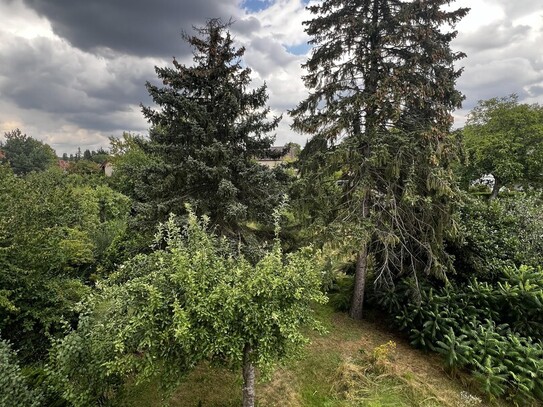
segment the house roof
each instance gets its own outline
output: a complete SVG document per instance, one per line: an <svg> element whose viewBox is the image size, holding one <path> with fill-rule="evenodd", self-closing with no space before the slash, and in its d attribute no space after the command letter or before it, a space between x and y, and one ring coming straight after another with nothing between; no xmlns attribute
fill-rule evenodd
<svg viewBox="0 0 543 407"><path fill-rule="evenodd" d="M67 170L69 167L70 163L67 161L59 159L57 163L60 168L64 170Z"/></svg>

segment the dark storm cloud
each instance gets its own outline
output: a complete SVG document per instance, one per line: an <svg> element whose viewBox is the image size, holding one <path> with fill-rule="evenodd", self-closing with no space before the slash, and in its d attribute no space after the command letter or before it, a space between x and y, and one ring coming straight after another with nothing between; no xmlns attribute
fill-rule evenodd
<svg viewBox="0 0 543 407"><path fill-rule="evenodd" d="M107 134L112 134L120 130L131 132L140 132L144 130L148 127L141 121L135 121L127 120L126 115L120 114L124 112L117 110L110 112L102 112L99 114L89 111L82 111L70 113L65 116L68 121L72 123L76 123L79 128L90 129ZM124 113L130 113L135 111L140 117L139 106L135 106L132 108L126 108Z"/></svg>
<svg viewBox="0 0 543 407"><path fill-rule="evenodd" d="M56 115L78 126L103 131L110 131L119 128L119 123L112 119L116 115L122 116L142 102L149 105L150 100L144 85L147 80L151 80L155 77L153 64L150 60L118 55L115 59L107 60L77 51L57 40L46 38L26 39L19 37L4 37L0 35L0 39L3 43L0 49L0 60L11 62L0 66L0 88L0 93L4 100L9 100L21 109L40 111Z"/></svg>
<svg viewBox="0 0 543 407"><path fill-rule="evenodd" d="M143 56L181 56L189 52L189 48L180 41L181 30L190 31L191 25L201 25L209 18L235 19L241 11L237 7L238 0L201 0L197 1L185 0L58 0L23 0L27 5L49 20L55 33L68 41L74 46L86 51L99 52L105 47L121 53Z"/></svg>
<svg viewBox="0 0 543 407"><path fill-rule="evenodd" d="M522 41L528 37L531 31L530 27L523 25L514 26L510 21L503 20L479 27L475 32L467 34L460 33L459 37L455 42L459 48L468 53L474 53L482 51L486 51L504 48Z"/></svg>

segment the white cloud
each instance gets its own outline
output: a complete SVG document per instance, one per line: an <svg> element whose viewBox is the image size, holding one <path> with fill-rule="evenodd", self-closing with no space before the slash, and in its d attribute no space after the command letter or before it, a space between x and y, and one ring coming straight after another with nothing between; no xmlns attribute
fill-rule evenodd
<svg viewBox="0 0 543 407"><path fill-rule="evenodd" d="M532 103L543 102L543 93L536 88L543 80L543 59L540 50L543 39L543 5L540 1L520 0L513 2L504 0L482 1L461 0L452 4L456 6L472 7L470 13L457 27L459 33L458 37L453 43L454 48L467 53L467 57L457 64L466 68L458 83L458 87L466 96L463 108L455 113L455 126L462 126L469 111L480 100L517 93L521 102Z"/></svg>
<svg viewBox="0 0 543 407"><path fill-rule="evenodd" d="M149 44L140 47L128 45L123 36L93 54L93 45L83 37L73 22L67 30L79 41L88 44L85 52L54 33L61 32L58 19L55 32L49 21L25 5L22 0L10 0L0 2L0 132L9 131L16 127L34 137L44 139L60 153L76 151L77 146L92 148L107 146L107 136L118 135L124 130L145 132L147 124L140 111L139 102L150 103L143 82L156 80L153 66L169 66L172 60L140 55ZM469 56L458 64L465 67L465 72L458 82L459 89L467 95L463 110L455 113L457 125L462 125L466 112L481 99L517 92L526 103L543 102L543 55L540 50L543 39L543 5L540 0L477 0L461 0L453 3L452 7L472 7L471 13L457 26L460 34L453 44L456 49L466 51ZM301 0L269 0L268 7L256 12L247 11L240 0L229 0L214 10L225 11L237 21L232 28L237 42L246 46L245 63L253 69L254 87L265 82L268 86L270 106L275 114L283 114L283 119L277 131L277 144L294 141L304 144L306 137L290 131L291 120L285 112L295 107L307 94L301 78L305 73L301 66L307 58L288 51L307 43L308 38L301 23L312 18ZM214 2L207 0L200 4L198 13L211 12ZM141 27L141 37L163 38L152 33L153 27ZM190 54L184 54L184 48L175 48L183 51L176 55L179 61L190 64ZM72 15L80 16L79 10L64 13L64 23ZM181 42L179 37L162 39L178 46ZM129 55L121 50L135 48L139 51ZM161 4L179 7L169 0L161 0ZM97 34L96 41L107 41L107 36ZM85 32L92 32L93 24L85 24ZM165 17L165 12L156 12L156 16ZM40 0L41 8L50 3ZM182 0L186 4L193 0Z"/></svg>

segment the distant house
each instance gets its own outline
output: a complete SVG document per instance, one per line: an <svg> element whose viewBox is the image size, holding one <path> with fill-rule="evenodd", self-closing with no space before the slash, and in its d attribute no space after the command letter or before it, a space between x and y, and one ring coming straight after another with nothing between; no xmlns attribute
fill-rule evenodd
<svg viewBox="0 0 543 407"><path fill-rule="evenodd" d="M279 165L286 162L294 160L296 152L291 146L288 145L284 146L274 146L269 148L264 155L256 159L258 163L265 166L269 168L274 168Z"/></svg>
<svg viewBox="0 0 543 407"><path fill-rule="evenodd" d="M2 160L6 158L5 152L2 150L0 150L0 160Z"/></svg>
<svg viewBox="0 0 543 407"><path fill-rule="evenodd" d="M103 171L104 175L109 177L112 176L114 168L114 167L112 163L108 161L105 161L101 166L101 170Z"/></svg>

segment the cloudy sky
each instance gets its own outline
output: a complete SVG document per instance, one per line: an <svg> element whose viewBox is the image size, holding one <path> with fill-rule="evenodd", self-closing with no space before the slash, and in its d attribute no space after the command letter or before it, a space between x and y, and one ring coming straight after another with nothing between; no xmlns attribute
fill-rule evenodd
<svg viewBox="0 0 543 407"><path fill-rule="evenodd" d="M180 32L204 23L207 18L218 17L235 20L232 30L237 42L247 48L244 62L253 69L254 84L267 83L270 96L269 103L275 113L279 114L295 106L306 94L300 78L304 73L300 66L307 58L308 49L302 23L311 17L305 9L306 0L0 0L0 134L16 128L51 145L59 154L75 152L79 145L83 150L108 146L108 135L120 136L124 130L144 134L148 127L138 105L150 103L144 84L155 79L154 66L168 66L174 56L180 61L190 63L190 50L180 41ZM460 63L466 70L457 84L466 97L463 109L455 113L457 125L462 125L466 113L481 99L518 93L522 102L543 103L543 2L539 0L458 0L455 5L473 8L470 14L457 28L460 33L454 44L455 49L462 50L469 56ZM291 132L289 116L285 115L277 132L277 145L292 141L303 144L306 137Z"/></svg>

